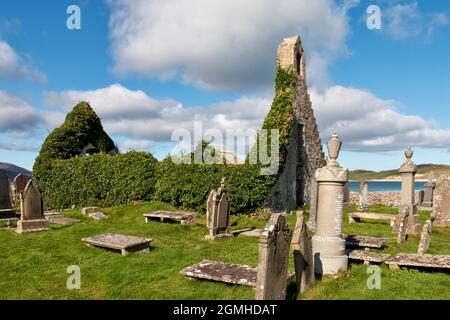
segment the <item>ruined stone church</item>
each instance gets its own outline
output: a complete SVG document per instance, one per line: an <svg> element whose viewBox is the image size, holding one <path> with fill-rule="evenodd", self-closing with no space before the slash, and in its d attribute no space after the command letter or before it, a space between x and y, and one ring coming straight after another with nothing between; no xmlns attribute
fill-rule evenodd
<svg viewBox="0 0 450 320"><path fill-rule="evenodd" d="M293 37L285 38L278 47L277 58L278 67L287 70L293 70L295 77L295 91L294 98L292 102L294 114L290 130L288 141L287 153L284 164L280 168L281 172L276 183L272 189L268 201L268 206L275 210L292 210L306 203L314 206L317 185L315 179L315 170L326 165L326 159L323 152L319 132L314 115L309 95L307 91L305 60L304 50L301 43L300 36Z"/></svg>

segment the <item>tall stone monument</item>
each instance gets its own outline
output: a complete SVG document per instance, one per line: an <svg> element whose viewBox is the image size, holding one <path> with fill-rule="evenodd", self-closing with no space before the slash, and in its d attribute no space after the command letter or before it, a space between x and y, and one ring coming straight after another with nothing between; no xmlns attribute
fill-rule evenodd
<svg viewBox="0 0 450 320"><path fill-rule="evenodd" d="M433 181L433 171L432 170L429 174L427 183L426 181L424 188L425 187L423 199L422 204L423 207L433 207L433 194L435 186L435 184Z"/></svg>
<svg viewBox="0 0 450 320"><path fill-rule="evenodd" d="M0 219L4 219L11 218L15 217L15 212L11 205L10 192L10 184L7 176L4 169L0 169Z"/></svg>
<svg viewBox="0 0 450 320"><path fill-rule="evenodd" d="M406 206L409 210L407 233L409 235L418 235L421 231L421 227L419 223L419 216L417 213L417 208L415 204L415 175L417 171L417 167L411 160L413 154L413 150L409 146L405 151L406 160L401 166L399 171L401 175L401 195L400 204L398 208L399 216L399 220ZM395 228L397 228L398 220L395 225Z"/></svg>
<svg viewBox="0 0 450 320"><path fill-rule="evenodd" d="M207 201L206 207L207 211L206 216L206 223L209 230L209 235L205 237L211 240L218 238L228 238L233 236L229 233L230 211L230 198L229 193L226 186L226 182L225 178L222 178L220 187L216 190L211 191Z"/></svg>
<svg viewBox="0 0 450 320"><path fill-rule="evenodd" d="M433 225L437 227L450 227L450 176L448 175L446 176L442 176L438 179L436 183L436 187L434 191L434 197L433 214L434 218Z"/></svg>
<svg viewBox="0 0 450 320"><path fill-rule="evenodd" d="M22 233L39 231L48 230L48 220L46 220L44 216L42 200L41 195L39 191L33 184L32 180L30 180L24 190L20 195L21 203L21 219L17 223L17 227L16 232L20 234Z"/></svg>
<svg viewBox="0 0 450 320"><path fill-rule="evenodd" d="M285 300L287 283L288 272L289 252L292 233L285 221L285 214L273 213L267 225L261 234L259 242L259 258L256 285L256 300Z"/></svg>
<svg viewBox="0 0 450 320"><path fill-rule="evenodd" d="M317 225L316 232L312 239L312 244L314 259L314 268L316 274L335 274L341 271L347 271L348 263L348 257L345 253L345 241L342 235L342 223L344 190L344 186L348 181L348 170L340 167L336 160L338 157L342 143L338 138L337 134L333 132L331 140L327 144L329 159L327 165L321 168L316 171L316 179L318 183L318 192Z"/></svg>
<svg viewBox="0 0 450 320"><path fill-rule="evenodd" d="M365 180L363 180L360 184L359 204L358 209L361 211L366 211L369 209L368 204L368 182Z"/></svg>

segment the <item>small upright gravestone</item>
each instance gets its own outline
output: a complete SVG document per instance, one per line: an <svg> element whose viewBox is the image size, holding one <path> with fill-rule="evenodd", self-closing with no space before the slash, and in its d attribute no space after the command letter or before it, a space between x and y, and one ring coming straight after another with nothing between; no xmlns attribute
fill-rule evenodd
<svg viewBox="0 0 450 320"><path fill-rule="evenodd" d="M362 211L366 211L369 209L368 206L368 182L365 180L360 183L359 206L359 210Z"/></svg>
<svg viewBox="0 0 450 320"><path fill-rule="evenodd" d="M259 258L256 285L256 300L284 300L286 297L286 291L288 272L289 251L292 233L285 221L285 214L276 213L271 215L270 219L265 229L261 234L259 242Z"/></svg>
<svg viewBox="0 0 450 320"><path fill-rule="evenodd" d="M222 178L221 184L220 188L211 191L206 204L207 210L206 219L206 223L209 230L209 235L205 238L212 240L219 238L227 238L232 237L229 230L230 212L230 199L226 184L225 178Z"/></svg>
<svg viewBox="0 0 450 320"><path fill-rule="evenodd" d="M304 219L303 211L297 211L297 219L292 239L292 243L294 256L295 271L297 287L300 293L306 291L313 284L315 279L314 272L312 249L311 237Z"/></svg>
<svg viewBox="0 0 450 320"><path fill-rule="evenodd" d="M433 207L433 193L435 186L434 182L433 181L433 174L432 170L429 174L427 183L425 183L425 188L423 197L423 201L421 203L422 206L425 207Z"/></svg>
<svg viewBox="0 0 450 320"><path fill-rule="evenodd" d="M44 215L41 195L38 189L33 185L32 180L30 180L24 190L20 196L21 200L21 219L17 223L17 227L16 232L20 234L22 233L39 231L48 230L48 220L46 220Z"/></svg>
<svg viewBox="0 0 450 320"><path fill-rule="evenodd" d="M448 176L443 176L438 179L436 185L434 192L433 214L435 218L433 225L437 227L450 227L450 175L446 175Z"/></svg>
<svg viewBox="0 0 450 320"><path fill-rule="evenodd" d="M10 195L10 184L4 170L0 169L0 219L5 218L5 219L15 217L15 212L13 208L12 210Z"/></svg>
<svg viewBox="0 0 450 320"><path fill-rule="evenodd" d="M14 178L14 182L16 186L16 193L18 194L22 193L25 189L26 186L28 182L28 180L24 175L20 173Z"/></svg>
<svg viewBox="0 0 450 320"><path fill-rule="evenodd" d="M430 242L431 235L432 229L432 220L427 220L424 225L422 231L417 254L425 254L428 249Z"/></svg>

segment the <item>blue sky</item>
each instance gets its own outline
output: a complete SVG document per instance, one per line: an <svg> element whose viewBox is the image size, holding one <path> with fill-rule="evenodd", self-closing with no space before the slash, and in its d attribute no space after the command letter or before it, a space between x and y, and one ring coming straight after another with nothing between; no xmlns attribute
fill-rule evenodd
<svg viewBox="0 0 450 320"><path fill-rule="evenodd" d="M277 46L283 37L300 33L306 53L308 86L323 142L336 130L344 142L340 163L348 168L380 170L398 167L403 160L403 150L410 145L416 150L414 157L416 163L450 163L450 63L448 59L450 51L450 2L438 0L418 1L337 1L325 0L237 1L218 0L213 2L168 0L164 2L136 0L85 1L44 1L34 2L18 0L0 2L0 161L13 163L30 169L47 132L61 124L67 111L79 100L88 100L103 120L104 126L123 151L133 149L149 151L161 158L171 151L170 133L179 128L191 129L194 118L202 120L207 128L228 129L258 128L273 99L273 76ZM381 30L369 30L366 25L366 8L373 3L381 8ZM81 8L81 30L68 30L66 9L73 3Z"/></svg>

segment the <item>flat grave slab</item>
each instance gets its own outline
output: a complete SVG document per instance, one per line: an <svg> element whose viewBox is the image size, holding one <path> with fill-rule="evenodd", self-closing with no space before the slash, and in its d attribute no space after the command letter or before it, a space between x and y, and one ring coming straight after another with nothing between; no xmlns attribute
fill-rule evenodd
<svg viewBox="0 0 450 320"><path fill-rule="evenodd" d="M202 261L180 271L181 274L187 277L220 282L239 285L244 285L254 287L256 286L257 273L257 269L249 266L208 260L202 260Z"/></svg>
<svg viewBox="0 0 450 320"><path fill-rule="evenodd" d="M176 211L156 211L152 212L146 213L145 212L144 217L147 224L151 220L155 219L164 222L168 220L171 221L179 221L182 225L191 226L195 226L197 223L197 214L192 212Z"/></svg>
<svg viewBox="0 0 450 320"><path fill-rule="evenodd" d="M46 215L45 219L49 221L49 223L61 225L69 225L80 222L81 220L71 218L62 216L63 217L47 217Z"/></svg>
<svg viewBox="0 0 450 320"><path fill-rule="evenodd" d="M353 247L379 248L385 247L384 246L389 239L387 238L380 237L362 236L344 235L344 237L346 241L346 246Z"/></svg>
<svg viewBox="0 0 450 320"><path fill-rule="evenodd" d="M123 255L127 255L128 253L145 252L149 252L150 250L149 246L152 239L149 239L140 237L111 233L107 233L81 239L89 246L98 247L107 249L120 251Z"/></svg>
<svg viewBox="0 0 450 320"><path fill-rule="evenodd" d="M360 219L375 220L382 221L386 221L390 222L391 227L395 222L397 217L397 215L391 214L373 213L361 212L352 212L348 214L349 219L349 223L355 223L360 221Z"/></svg>
<svg viewBox="0 0 450 320"><path fill-rule="evenodd" d="M263 230L262 229L254 228L247 228L245 229L237 230L230 232L235 236L239 236L239 235L256 238L259 238Z"/></svg>
<svg viewBox="0 0 450 320"><path fill-rule="evenodd" d="M421 254L417 254L399 253L384 262L389 265L390 269L396 270L400 267L418 267L423 268L446 269L450 269L450 255L443 255Z"/></svg>
<svg viewBox="0 0 450 320"><path fill-rule="evenodd" d="M390 258L392 256L389 254L377 253L360 250L350 250L348 251L349 259L353 260L364 261L364 263L380 263L384 262Z"/></svg>

